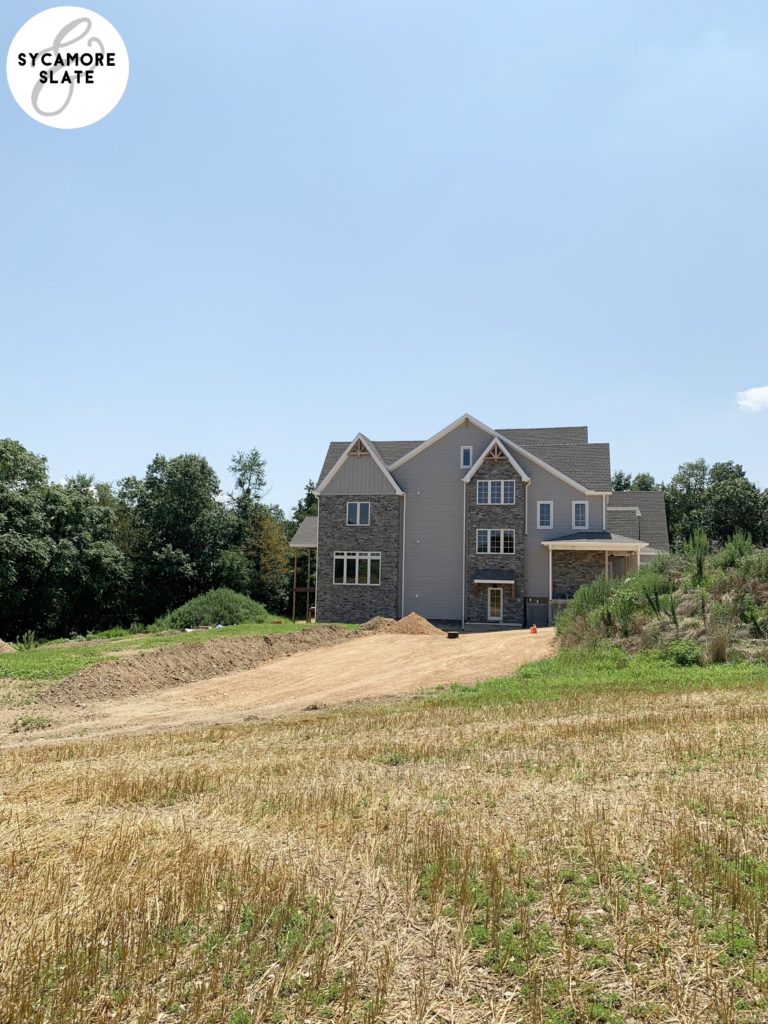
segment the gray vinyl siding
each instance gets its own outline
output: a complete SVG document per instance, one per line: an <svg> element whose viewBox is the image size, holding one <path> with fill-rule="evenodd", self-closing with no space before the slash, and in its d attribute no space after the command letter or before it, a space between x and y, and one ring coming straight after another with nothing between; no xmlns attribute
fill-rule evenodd
<svg viewBox="0 0 768 1024"><path fill-rule="evenodd" d="M394 493L394 489L376 464L372 457L365 455L349 457L334 476L324 490L327 495L390 495Z"/></svg>
<svg viewBox="0 0 768 1024"><path fill-rule="evenodd" d="M526 596L531 597L549 597L549 552L541 543L573 532L572 505L573 500L586 500L589 505L589 529L603 529L603 497L586 497L582 492L561 480L553 474L513 451L512 454L531 479L528 489L528 532L526 540ZM537 501L553 501L553 529L543 530L538 529Z"/></svg>
<svg viewBox="0 0 768 1024"><path fill-rule="evenodd" d="M394 471L393 475L407 495L404 520L403 573L404 592L402 615L415 611L428 619L462 619L464 581L463 564L464 538L464 486L462 479L467 471L460 466L460 450L462 445L473 445L473 462L481 455L491 440L490 435L471 425L457 428Z"/></svg>

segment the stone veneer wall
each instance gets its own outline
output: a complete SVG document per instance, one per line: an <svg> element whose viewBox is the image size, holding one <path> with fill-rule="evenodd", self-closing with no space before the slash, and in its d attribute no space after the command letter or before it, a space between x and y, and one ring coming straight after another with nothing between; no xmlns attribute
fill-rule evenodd
<svg viewBox="0 0 768 1024"><path fill-rule="evenodd" d="M316 607L317 621L360 623L378 615L396 618L399 614L400 574L400 549L402 500L399 496L333 495L322 494L319 499L319 529ZM334 584L334 555L336 551L381 551L381 581L379 586ZM370 505L370 526L346 526L346 506L348 501L368 501Z"/></svg>
<svg viewBox="0 0 768 1024"><path fill-rule="evenodd" d="M488 584L473 584L476 570L512 570L515 574L516 586L507 585L503 587L503 622L523 626L525 613L525 579L524 564L525 542L525 487L519 475L508 462L486 459L470 483L466 485L466 536L465 619L469 622L488 622ZM484 528L515 529L515 554L477 554L476 549L476 530ZM516 483L515 505L477 505L477 480L514 479Z"/></svg>
<svg viewBox="0 0 768 1024"><path fill-rule="evenodd" d="M588 551L554 551L552 555L553 559L553 595L554 599L571 598L581 586L590 583L605 573L605 553Z"/></svg>

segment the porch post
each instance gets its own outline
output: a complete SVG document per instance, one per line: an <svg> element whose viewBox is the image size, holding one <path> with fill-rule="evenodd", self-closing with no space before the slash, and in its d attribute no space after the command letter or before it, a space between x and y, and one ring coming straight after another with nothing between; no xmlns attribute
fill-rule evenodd
<svg viewBox="0 0 768 1024"><path fill-rule="evenodd" d="M292 622L296 622L296 598L297 576L297 569L298 551L295 551L294 556L293 586L292 589Z"/></svg>
<svg viewBox="0 0 768 1024"><path fill-rule="evenodd" d="M551 603L553 596L553 552L551 547L547 550L549 550L549 600Z"/></svg>

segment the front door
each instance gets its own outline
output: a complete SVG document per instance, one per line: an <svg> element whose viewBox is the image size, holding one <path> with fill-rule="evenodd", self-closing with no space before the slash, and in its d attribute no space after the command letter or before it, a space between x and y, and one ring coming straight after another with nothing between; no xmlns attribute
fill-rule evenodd
<svg viewBox="0 0 768 1024"><path fill-rule="evenodd" d="M498 622L502 621L503 613L503 592L501 588L489 588L488 595L488 621L494 622Z"/></svg>

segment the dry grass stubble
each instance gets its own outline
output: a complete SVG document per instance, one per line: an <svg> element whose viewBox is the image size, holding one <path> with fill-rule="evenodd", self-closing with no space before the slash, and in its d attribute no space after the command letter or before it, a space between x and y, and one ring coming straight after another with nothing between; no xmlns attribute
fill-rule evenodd
<svg viewBox="0 0 768 1024"><path fill-rule="evenodd" d="M389 709L346 709L284 722L8 751L0 763L0 1019L9 1024L55 1021L106 1022L434 1021L563 1024L597 1021L757 1022L768 1019L768 790L765 779L768 702L761 691L596 698L587 714L579 701L462 707L415 701Z"/></svg>

